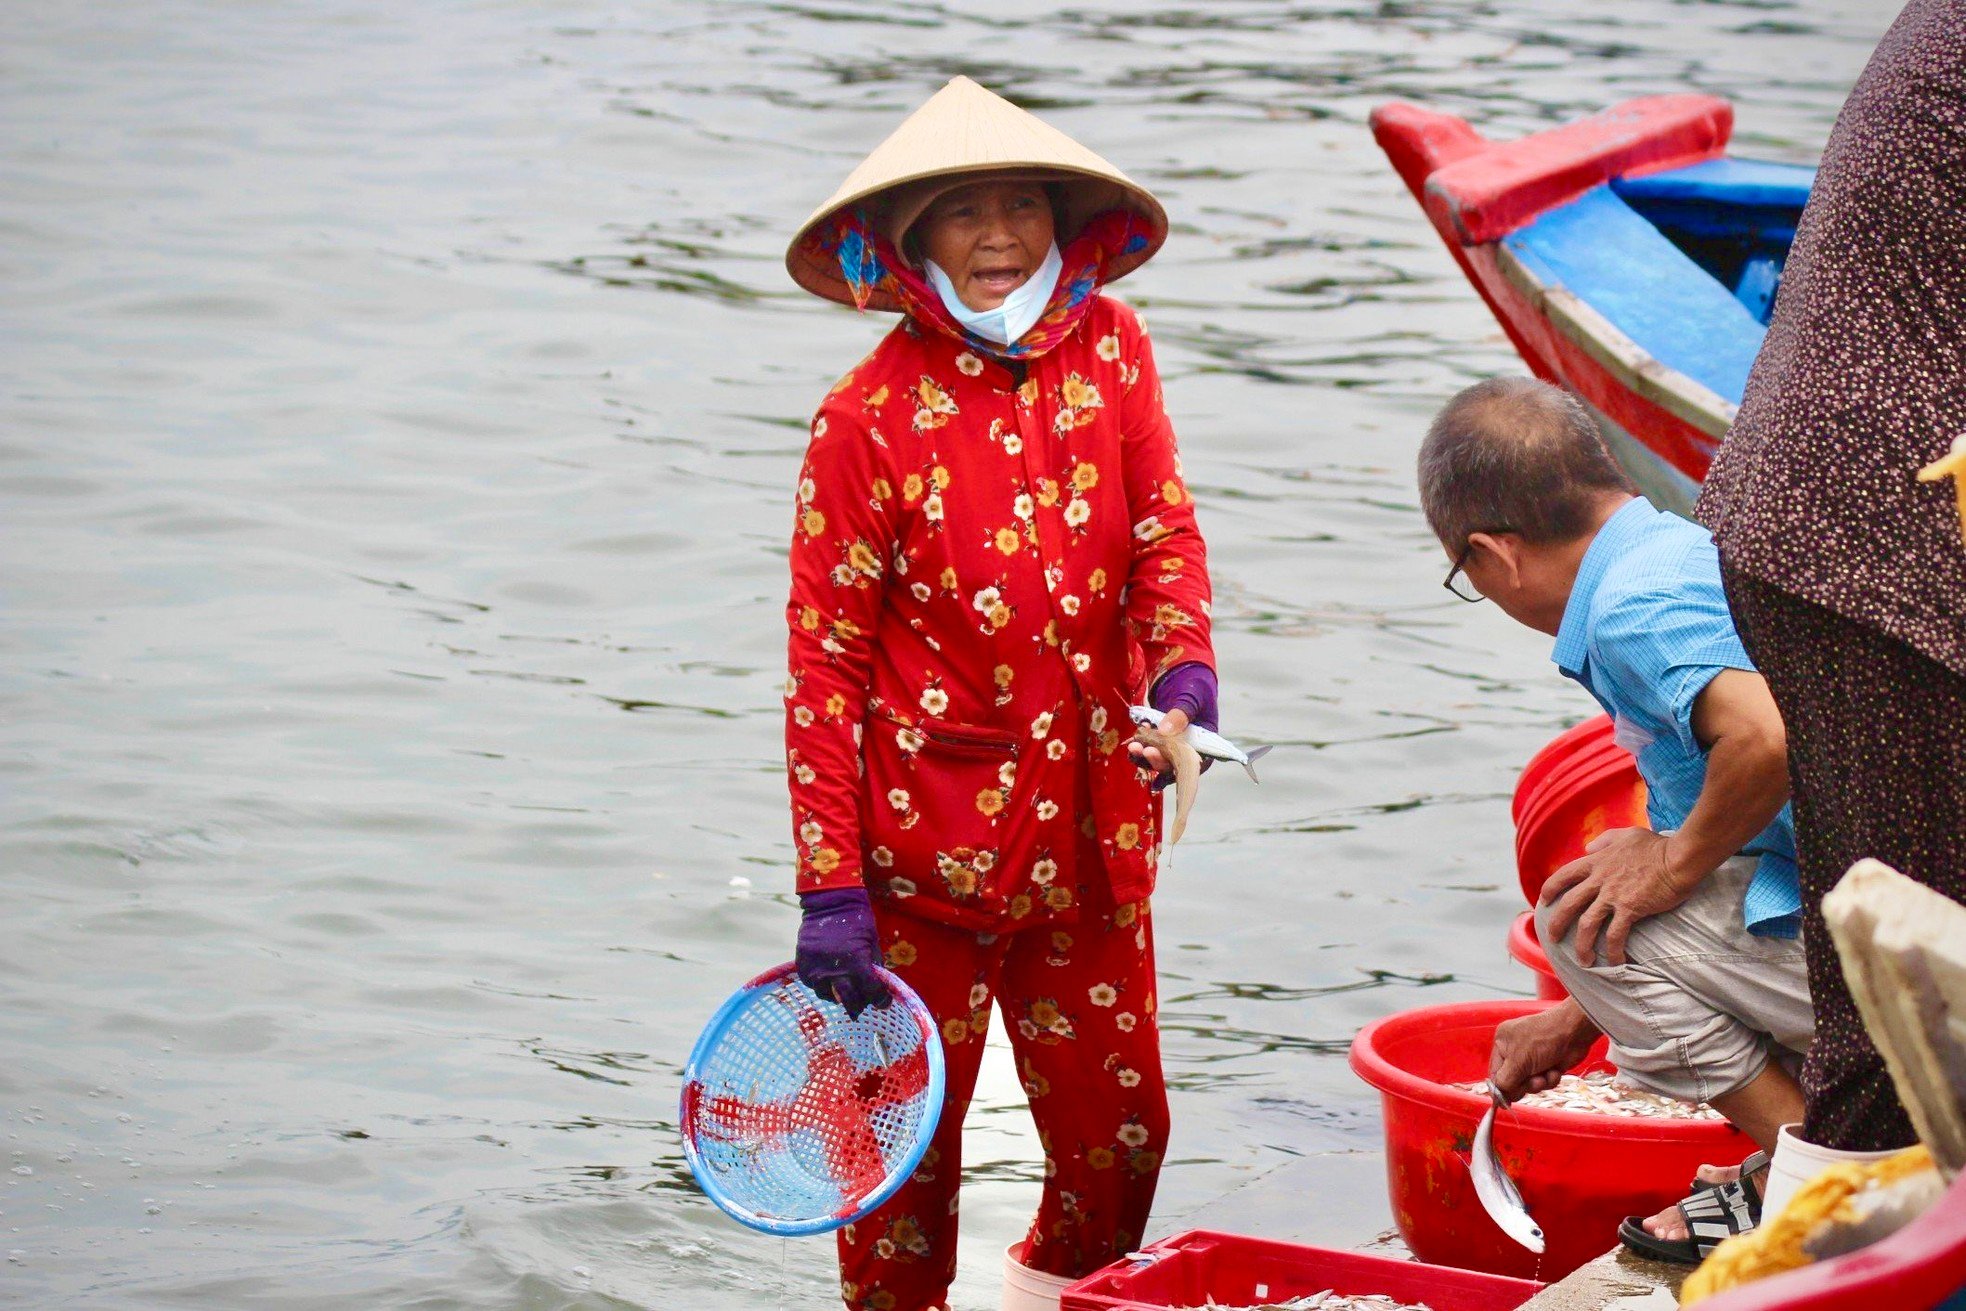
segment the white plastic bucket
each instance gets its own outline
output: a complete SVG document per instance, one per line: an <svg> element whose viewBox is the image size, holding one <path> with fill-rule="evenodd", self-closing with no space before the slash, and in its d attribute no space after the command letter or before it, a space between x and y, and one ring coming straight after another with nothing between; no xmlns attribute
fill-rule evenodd
<svg viewBox="0 0 1966 1311"><path fill-rule="evenodd" d="M1004 1259L1004 1287L1002 1311L1059 1311L1063 1290L1077 1280L1035 1271L1024 1265L1020 1259L1024 1245L1021 1240L1006 1248Z"/></svg>
<svg viewBox="0 0 1966 1311"><path fill-rule="evenodd" d="M1846 1162L1865 1163L1879 1160L1896 1154L1896 1149L1877 1151L1843 1151L1820 1146L1799 1137L1800 1123L1780 1127L1776 1150L1772 1153L1763 1198L1763 1219L1769 1220L1779 1215L1800 1188L1829 1166Z"/></svg>

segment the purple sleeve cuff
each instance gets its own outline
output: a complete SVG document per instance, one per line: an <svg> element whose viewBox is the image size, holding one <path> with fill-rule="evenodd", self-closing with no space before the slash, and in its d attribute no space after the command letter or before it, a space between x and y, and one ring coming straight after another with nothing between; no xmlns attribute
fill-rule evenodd
<svg viewBox="0 0 1966 1311"><path fill-rule="evenodd" d="M1149 701L1153 708L1165 713L1178 709L1185 712L1190 722L1211 731L1219 731L1218 684L1215 672L1203 663L1191 662L1176 666L1157 681L1150 692Z"/></svg>
<svg viewBox="0 0 1966 1311"><path fill-rule="evenodd" d="M871 899L863 887L816 890L797 894L803 911L818 914L855 913L862 911L871 912Z"/></svg>

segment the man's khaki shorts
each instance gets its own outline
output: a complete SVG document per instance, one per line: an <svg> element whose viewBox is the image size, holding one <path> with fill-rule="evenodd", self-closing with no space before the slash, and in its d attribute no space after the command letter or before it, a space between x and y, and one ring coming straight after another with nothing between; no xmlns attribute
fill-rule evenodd
<svg viewBox="0 0 1966 1311"><path fill-rule="evenodd" d="M1546 929L1554 904L1537 907L1536 926L1555 973L1592 1020L1610 1038L1610 1058L1630 1082L1653 1092L1692 1101L1710 1101L1746 1086L1774 1059L1795 1073L1813 1037L1814 1023L1801 940L1759 937L1745 931L1741 904L1756 865L1753 857L1737 856L1723 863L1682 906L1638 922L1627 941L1627 963L1617 967L1604 962L1600 938L1594 967L1579 966L1574 954L1574 929L1561 943L1549 943Z"/></svg>

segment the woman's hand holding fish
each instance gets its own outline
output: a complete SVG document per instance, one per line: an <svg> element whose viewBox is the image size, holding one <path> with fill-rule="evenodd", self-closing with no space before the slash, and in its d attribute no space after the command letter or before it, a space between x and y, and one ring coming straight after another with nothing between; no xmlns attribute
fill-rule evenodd
<svg viewBox="0 0 1966 1311"><path fill-rule="evenodd" d="M1179 710L1169 711L1153 726L1140 722L1130 752L1137 752L1136 761L1149 765L1159 762L1172 771L1176 798L1174 814L1166 830L1166 845L1171 847L1182 836L1196 797L1202 759L1186 738L1188 724L1186 714Z"/></svg>
<svg viewBox="0 0 1966 1311"><path fill-rule="evenodd" d="M1157 791L1173 781L1173 766L1162 750L1135 740L1128 743L1129 754L1138 766L1152 770L1156 773L1155 787ZM1157 727L1157 732L1168 737L1177 737L1187 729L1191 721L1187 714L1177 709L1164 714ZM1207 768L1206 761L1201 768Z"/></svg>
<svg viewBox="0 0 1966 1311"><path fill-rule="evenodd" d="M1177 666L1156 681L1148 699L1153 707L1164 713L1157 730L1170 737L1180 736L1190 725L1212 731L1219 729L1218 686L1215 672L1204 663L1188 662ZM1128 749L1136 764L1153 769L1156 776L1151 787L1158 793L1175 782L1174 766L1159 749L1134 744ZM1205 773L1214 761L1202 755L1199 767ZM1171 719L1176 713L1182 717L1178 721Z"/></svg>

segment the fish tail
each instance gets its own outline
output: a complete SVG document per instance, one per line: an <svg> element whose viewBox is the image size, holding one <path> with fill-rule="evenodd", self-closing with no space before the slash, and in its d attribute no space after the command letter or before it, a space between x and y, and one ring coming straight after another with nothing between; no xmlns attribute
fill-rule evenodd
<svg viewBox="0 0 1966 1311"><path fill-rule="evenodd" d="M1272 750L1272 745L1262 745L1247 751L1243 768L1252 782L1260 782L1254 767L1255 762Z"/></svg>

